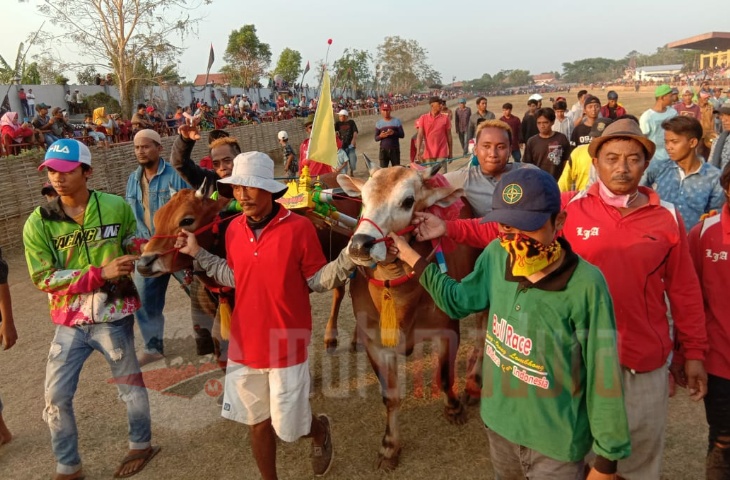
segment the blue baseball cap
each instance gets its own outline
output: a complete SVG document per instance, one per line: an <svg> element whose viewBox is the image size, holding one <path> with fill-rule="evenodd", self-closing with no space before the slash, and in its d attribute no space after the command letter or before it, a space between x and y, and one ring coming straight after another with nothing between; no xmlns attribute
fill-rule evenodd
<svg viewBox="0 0 730 480"><path fill-rule="evenodd" d="M64 173L70 172L80 165L85 164L91 166L91 153L87 146L75 139L60 139L51 144L48 148L45 155L44 162L37 168L40 172L46 167Z"/></svg>
<svg viewBox="0 0 730 480"><path fill-rule="evenodd" d="M498 222L525 231L534 231L540 229L549 219L553 214L561 212L561 195L556 181L551 175L541 169L524 167L512 171L503 175L496 186L492 202L492 210L483 218L482 223L491 222Z"/></svg>

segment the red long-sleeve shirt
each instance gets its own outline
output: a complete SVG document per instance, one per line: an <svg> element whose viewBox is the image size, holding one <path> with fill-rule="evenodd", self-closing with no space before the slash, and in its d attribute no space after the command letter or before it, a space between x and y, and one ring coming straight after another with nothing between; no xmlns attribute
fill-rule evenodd
<svg viewBox="0 0 730 480"><path fill-rule="evenodd" d="M318 162L307 158L307 152L309 145L310 139L308 138L301 143L298 170L298 176L301 176L302 169L305 165L309 167L309 176L314 177L333 172L333 168L329 165Z"/></svg>
<svg viewBox="0 0 730 480"><path fill-rule="evenodd" d="M619 358L623 366L642 372L654 370L664 365L672 348L664 293L668 295L676 330L686 358L703 360L708 347L700 285L692 263L688 242L681 217L671 204L661 202L653 190L640 186L641 192L649 196L649 204L622 217L618 210L605 204L598 194L598 183L581 193L567 192L563 197L567 218L562 234L570 243L576 253L599 268L606 278L614 303L618 336ZM480 220L447 222L447 235L458 242L483 247L496 237L497 231L495 224L479 224Z"/></svg>
<svg viewBox="0 0 730 480"><path fill-rule="evenodd" d="M690 251L703 289L709 348L706 359L705 366L708 373L730 380L730 355L727 350L730 343L730 296L727 292L730 281L730 211L727 204L723 206L721 214L706 219L698 224L690 231L689 240Z"/></svg>

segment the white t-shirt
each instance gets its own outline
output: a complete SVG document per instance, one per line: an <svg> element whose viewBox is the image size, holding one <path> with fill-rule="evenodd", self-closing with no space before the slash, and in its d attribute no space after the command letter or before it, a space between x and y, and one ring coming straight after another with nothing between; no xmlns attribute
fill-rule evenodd
<svg viewBox="0 0 730 480"><path fill-rule="evenodd" d="M668 159L668 154L665 148L664 131L661 126L662 122L678 115L677 111L673 107L669 107L663 112L658 112L652 109L646 110L640 117L639 122L641 130L656 146L656 151L653 158L657 160Z"/></svg>

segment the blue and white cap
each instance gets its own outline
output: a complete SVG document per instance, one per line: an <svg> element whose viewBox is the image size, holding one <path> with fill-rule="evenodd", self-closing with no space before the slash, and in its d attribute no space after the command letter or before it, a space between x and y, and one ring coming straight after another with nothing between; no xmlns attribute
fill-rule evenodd
<svg viewBox="0 0 730 480"><path fill-rule="evenodd" d="M70 172L81 164L85 164L91 166L91 153L87 146L75 139L60 139L50 145L47 150L45 155L44 162L37 168L40 172L46 167L64 173Z"/></svg>

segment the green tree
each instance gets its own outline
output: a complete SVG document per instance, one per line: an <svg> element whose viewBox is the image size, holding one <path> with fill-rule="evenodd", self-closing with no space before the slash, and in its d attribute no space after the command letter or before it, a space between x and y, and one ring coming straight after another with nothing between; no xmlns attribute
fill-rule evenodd
<svg viewBox="0 0 730 480"><path fill-rule="evenodd" d="M74 66L93 65L104 68L111 68L115 76L123 113L131 115L138 83L142 80L149 80L139 68L138 60L146 55L153 55L162 65L171 62L180 55L182 48L170 42L170 37L177 37L180 41L195 31L200 19L190 14L203 4L210 4L212 0L49 0L38 4L38 11L52 22L56 28L46 28L42 40L46 47L63 44L69 50L88 60Z"/></svg>
<svg viewBox="0 0 730 480"><path fill-rule="evenodd" d="M532 76L528 70L514 69L516 70L511 70L507 77L506 86L512 87L521 86L526 86L532 84Z"/></svg>
<svg viewBox="0 0 730 480"><path fill-rule="evenodd" d="M93 95L86 96L86 105L94 107L89 109L92 110L101 107L105 107L105 113L107 114L120 113L121 107L118 101L114 98L110 96L103 92L98 93Z"/></svg>
<svg viewBox="0 0 730 480"><path fill-rule="evenodd" d="M38 85L41 84L41 76L36 62L32 62L32 63L28 65L23 74L22 78L21 83L26 84Z"/></svg>
<svg viewBox="0 0 730 480"><path fill-rule="evenodd" d="M33 58L41 78L41 84L59 84L58 77L62 77L67 69L68 65L52 57L47 52L39 55L35 55Z"/></svg>
<svg viewBox="0 0 730 480"><path fill-rule="evenodd" d="M11 84L16 76L22 76L23 64L23 50L24 44L20 43L14 63L11 66L0 54L0 83Z"/></svg>
<svg viewBox="0 0 730 480"><path fill-rule="evenodd" d="M275 69L273 73L281 76L283 80L291 84L295 83L298 79L302 71L301 65L302 59L300 52L289 48L285 48L280 55Z"/></svg>
<svg viewBox="0 0 730 480"><path fill-rule="evenodd" d="M222 70L228 77L231 84L235 86L250 87L255 85L264 74L271 62L271 53L270 46L266 43L261 42L257 35L255 25L244 25L241 29L232 31L229 37L224 59L228 63Z"/></svg>
<svg viewBox="0 0 730 480"><path fill-rule="evenodd" d="M433 69L428 63L428 52L416 40L404 39L398 36L390 36L385 38L383 43L378 46L378 63L381 67L381 81L388 87L391 92L400 93L409 93L419 86L427 84L429 79L433 80Z"/></svg>
<svg viewBox="0 0 730 480"><path fill-rule="evenodd" d="M333 67L335 80L340 88L351 88L356 91L361 90L372 78L371 66L372 58L371 54L367 50L351 49L345 49L342 56L333 63Z"/></svg>
<svg viewBox="0 0 730 480"><path fill-rule="evenodd" d="M562 64L563 68L562 80L571 83L590 83L615 80L622 77L627 63L625 59L617 60L608 59L608 58L597 57L578 60L573 62L566 62Z"/></svg>
<svg viewBox="0 0 730 480"><path fill-rule="evenodd" d="M95 78L98 73L95 67L91 65L88 65L76 73L77 80L79 84L84 85L93 85L95 82Z"/></svg>

